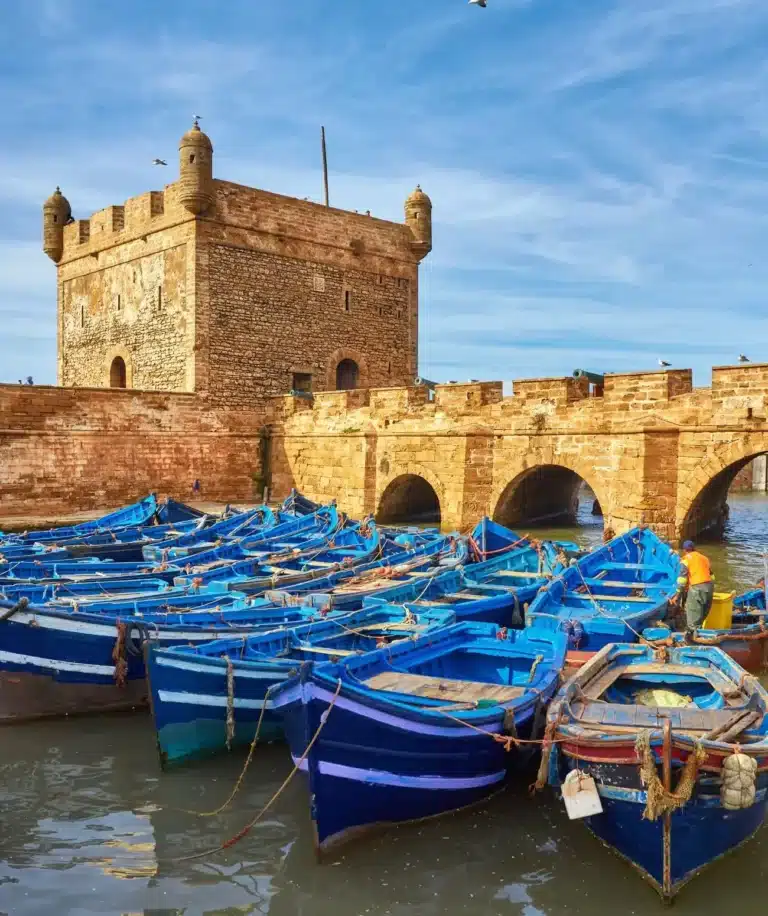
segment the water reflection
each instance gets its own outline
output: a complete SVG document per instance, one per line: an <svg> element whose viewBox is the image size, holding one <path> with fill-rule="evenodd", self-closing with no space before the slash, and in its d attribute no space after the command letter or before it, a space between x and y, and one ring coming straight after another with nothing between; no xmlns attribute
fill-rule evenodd
<svg viewBox="0 0 768 916"><path fill-rule="evenodd" d="M250 836L224 853L200 860L178 861L180 857L211 848L238 831L273 793L291 767L285 748L275 746L260 753L233 810L206 820L181 812L180 808L210 809L227 796L243 758L221 760L158 777L146 717L25 727L14 731L20 740L5 743L2 777L4 830L0 846L0 909L21 916L50 912L81 914L269 913L275 916L332 916L487 913L551 914L631 912L644 915L659 912L656 896L585 832L581 824L567 822L559 804L550 797L530 798L523 784L497 796L487 807L446 819L389 832L359 843L328 865L315 865L304 786L296 781L278 801L273 817L259 824ZM761 839L697 881L680 899L675 911L685 914L708 912L716 900L731 900L738 891L740 912L748 916L765 911L761 898L768 845ZM60 793L68 782L73 791Z"/></svg>
<svg viewBox="0 0 768 916"><path fill-rule="evenodd" d="M212 849L238 832L275 792L292 767L285 747L277 745L259 751L233 807L214 818L199 818L183 809L212 810L226 798L242 766L243 756L219 759L161 775L148 718L121 716L31 725L4 731L0 764L0 913L35 916L41 913L96 914L270 914L274 916L517 914L528 916L629 913L650 916L661 911L656 895L586 832L582 824L568 822L558 802L548 795L531 800L524 782L493 799L486 807L442 820L392 831L361 841L330 864L315 865L305 787L297 778L249 836L223 853L181 862L179 858ZM679 898L674 910L682 916L718 912L737 901L742 916L764 913L764 882L768 875L768 838L764 836L695 881ZM749 494L733 497L726 543L706 546L723 586L743 588L761 574L762 552L768 547L768 499ZM602 539L602 519L591 516L591 500L582 499L579 528L540 532L594 544Z"/></svg>

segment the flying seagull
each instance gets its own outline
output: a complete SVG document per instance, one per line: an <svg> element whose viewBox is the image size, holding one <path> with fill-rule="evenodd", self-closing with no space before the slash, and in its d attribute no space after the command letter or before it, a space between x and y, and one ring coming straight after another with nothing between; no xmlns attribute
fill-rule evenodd
<svg viewBox="0 0 768 916"><path fill-rule="evenodd" d="M153 160L153 164L159 166L167 166L167 161L162 159L156 158Z"/></svg>
<svg viewBox="0 0 768 916"><path fill-rule="evenodd" d="M750 362L750 360L746 355L742 354L740 354L737 360L741 363L745 363Z"/></svg>
<svg viewBox="0 0 768 916"><path fill-rule="evenodd" d="M671 363L660 358L658 360L658 365L663 368L670 367Z"/></svg>
<svg viewBox="0 0 768 916"><path fill-rule="evenodd" d="M468 0L470 5L476 5L482 8L487 8L487 0Z"/></svg>

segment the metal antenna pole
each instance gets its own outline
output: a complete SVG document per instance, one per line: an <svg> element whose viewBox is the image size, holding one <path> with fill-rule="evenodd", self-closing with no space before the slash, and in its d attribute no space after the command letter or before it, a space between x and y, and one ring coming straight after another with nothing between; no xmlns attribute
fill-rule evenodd
<svg viewBox="0 0 768 916"><path fill-rule="evenodd" d="M329 191L328 174L327 153L325 131L324 125L321 128L321 137L322 155L323 167L324 193L325 205L329 207Z"/></svg>

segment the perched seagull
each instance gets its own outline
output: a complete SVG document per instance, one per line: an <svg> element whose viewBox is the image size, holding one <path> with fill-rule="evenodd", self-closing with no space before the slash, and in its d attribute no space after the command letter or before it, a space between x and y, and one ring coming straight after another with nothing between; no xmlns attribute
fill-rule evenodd
<svg viewBox="0 0 768 916"><path fill-rule="evenodd" d="M162 159L156 158L153 160L153 164L159 166L167 166L167 161Z"/></svg>
<svg viewBox="0 0 768 916"><path fill-rule="evenodd" d="M468 0L469 5L476 5L482 8L487 8L487 0Z"/></svg>
<svg viewBox="0 0 768 916"><path fill-rule="evenodd" d="M663 368L672 366L671 365L671 363L662 359L658 358L658 365Z"/></svg>
<svg viewBox="0 0 768 916"><path fill-rule="evenodd" d="M737 360L741 363L745 363L750 362L750 360L746 355L742 354L740 354Z"/></svg>

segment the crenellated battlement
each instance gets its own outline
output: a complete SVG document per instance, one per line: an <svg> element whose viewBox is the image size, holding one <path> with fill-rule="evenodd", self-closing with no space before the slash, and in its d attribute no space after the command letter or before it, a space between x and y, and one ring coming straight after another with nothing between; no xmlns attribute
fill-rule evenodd
<svg viewBox="0 0 768 916"><path fill-rule="evenodd" d="M178 183L174 183L159 191L151 191L128 199L121 205L112 205L95 212L88 218L74 220L63 228L63 249L60 264L93 254L167 228L180 222L194 221L195 217L182 206L178 199Z"/></svg>
<svg viewBox="0 0 768 916"><path fill-rule="evenodd" d="M560 428L575 424L588 428L595 424L626 423L628 419L656 424L659 420L681 427L695 423L709 423L716 414L719 421L728 410L739 418L751 409L754 417L768 416L768 367L768 363L713 368L711 388L693 389L691 369L680 369L606 375L603 393L595 393L585 378L563 377L514 380L512 395L504 397L500 381L436 385L433 390L425 386L417 386L320 392L313 397L285 396L271 400L271 418L278 424L294 416L303 417L302 424L343 421L349 415L363 411L374 422L423 422L428 425L442 417L464 421L469 417L497 428Z"/></svg>
<svg viewBox="0 0 768 916"><path fill-rule="evenodd" d="M768 451L768 363L713 368L711 387L694 389L689 368L608 375L514 380L512 396L503 397L500 381L329 392L311 398L287 397L273 400L267 420L272 441L272 486L279 495L295 486L316 499L338 498L356 514L381 511L396 490L402 498L431 489L445 529L468 527L483 513L514 526L570 513L582 479L588 483L607 527L619 532L639 523L650 524L667 537L694 536L723 517L721 503L732 476L754 456Z"/></svg>

